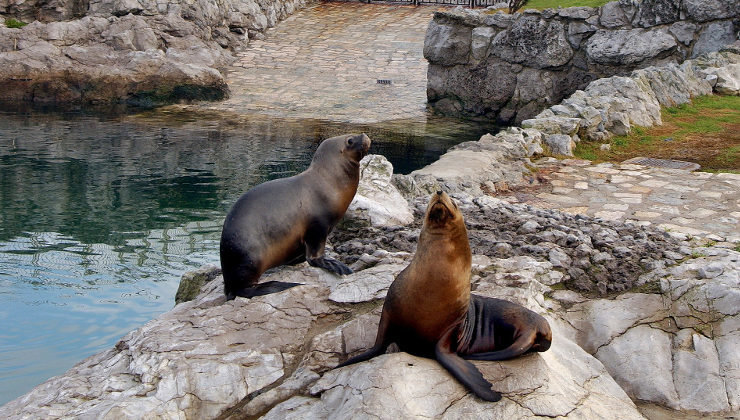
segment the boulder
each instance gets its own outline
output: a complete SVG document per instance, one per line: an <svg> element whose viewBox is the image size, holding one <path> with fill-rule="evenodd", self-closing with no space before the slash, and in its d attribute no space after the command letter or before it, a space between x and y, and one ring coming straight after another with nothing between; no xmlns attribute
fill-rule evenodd
<svg viewBox="0 0 740 420"><path fill-rule="evenodd" d="M424 56L427 60L436 62L443 66L448 66L467 63L470 53L472 33L472 29L466 26L454 25L439 23L432 19L426 33L423 52Z"/></svg>
<svg viewBox="0 0 740 420"><path fill-rule="evenodd" d="M737 2L733 0L683 0L683 7L688 18L701 22L722 19L728 19L738 15Z"/></svg>
<svg viewBox="0 0 740 420"><path fill-rule="evenodd" d="M650 27L660 25L670 24L679 20L680 14L680 3L674 0L642 0L639 4L636 14L632 21L633 26L638 27Z"/></svg>
<svg viewBox="0 0 740 420"><path fill-rule="evenodd" d="M540 69L560 66L567 63L573 55L573 51L568 42L564 25L557 21L546 21L537 16L523 15L516 20L509 29L502 31L492 40L491 53L497 57L508 62L521 64L534 68Z"/></svg>
<svg viewBox="0 0 740 420"><path fill-rule="evenodd" d="M345 221L361 221L368 222L374 226L399 226L411 224L414 219L406 201L391 181L393 173L393 166L386 158L380 155L369 155L364 157L360 163L360 172L361 176L357 192L345 215Z"/></svg>
<svg viewBox="0 0 740 420"><path fill-rule="evenodd" d="M574 338L578 344L601 361L615 379L631 397L655 403L678 410L692 410L705 413L737 411L736 389L740 389L740 379L737 368L738 356L727 347L738 342L737 326L740 319L740 278L737 270L740 253L723 249L709 248L706 256L691 259L669 269L658 269L644 279L660 279L660 293L651 294L635 293L624 294L613 300L595 300L577 303L570 307L565 317L575 330Z"/></svg>
<svg viewBox="0 0 740 420"><path fill-rule="evenodd" d="M624 29L611 31L603 30L597 31L587 42L586 50L588 58L599 64L616 66L633 65L651 60L662 55L672 52L677 46L675 39L664 29Z"/></svg>
<svg viewBox="0 0 740 420"><path fill-rule="evenodd" d="M717 51L737 40L733 23L729 21L714 22L707 25L705 29L700 32L697 40L694 45L691 56L693 58L706 53Z"/></svg>
<svg viewBox="0 0 740 420"><path fill-rule="evenodd" d="M643 419L634 405L608 375L600 364L566 338L555 341L548 352L528 356L506 362L480 362L476 364L495 389L503 393L504 398L496 403L487 403L473 397L443 368L435 361L400 353L383 355L363 363L328 372L309 389L311 397L297 396L277 405L265 415L264 419L305 418L324 418L331 415L340 418L418 418L514 418L518 419L611 417L615 411L624 419Z"/></svg>

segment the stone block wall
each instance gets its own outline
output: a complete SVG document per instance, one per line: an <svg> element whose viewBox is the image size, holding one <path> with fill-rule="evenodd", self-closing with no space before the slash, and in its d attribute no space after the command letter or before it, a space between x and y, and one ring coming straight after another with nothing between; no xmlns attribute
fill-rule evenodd
<svg viewBox="0 0 740 420"><path fill-rule="evenodd" d="M530 10L512 15L484 10L456 9L435 14L426 34L424 54L429 62L427 93L429 106L439 113L456 116L496 119L501 123L518 123L533 116L596 79L617 75L625 75L636 69L670 63L678 63L706 52L715 51L737 39L740 28L740 6L737 0L618 0L598 8L574 7L564 9Z"/></svg>

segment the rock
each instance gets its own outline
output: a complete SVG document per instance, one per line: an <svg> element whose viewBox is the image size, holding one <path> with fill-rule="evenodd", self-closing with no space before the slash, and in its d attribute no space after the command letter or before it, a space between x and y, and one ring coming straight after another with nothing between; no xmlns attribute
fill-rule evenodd
<svg viewBox="0 0 740 420"><path fill-rule="evenodd" d="M360 163L360 170L361 176L357 192L345 215L345 220L367 221L374 226L399 226L411 224L414 219L406 201L396 187L392 184L393 166L386 158L380 155L369 155L364 157Z"/></svg>
<svg viewBox="0 0 740 420"><path fill-rule="evenodd" d="M697 30L697 25L690 22L681 21L673 24L669 29L670 33L674 35L678 41L688 46L694 40L694 36Z"/></svg>
<svg viewBox="0 0 740 420"><path fill-rule="evenodd" d="M533 128L545 134L562 134L570 136L576 134L580 127L580 118L572 118L555 116L553 117L535 118L522 121L521 126L524 128Z"/></svg>
<svg viewBox="0 0 740 420"><path fill-rule="evenodd" d="M435 162L410 174L413 191L411 195L424 195L442 188L449 192L463 192L477 196L482 194L495 192L496 186L513 186L528 183L527 177L530 172L519 158L526 156L537 147L530 143L533 133L517 128L511 128L493 136L489 134L482 136L479 141L462 143L452 148ZM490 185L495 185L492 191Z"/></svg>
<svg viewBox="0 0 740 420"><path fill-rule="evenodd" d="M558 156L573 156L573 150L575 149L576 145L571 136L562 134L547 135L544 142L549 153L549 154Z"/></svg>
<svg viewBox="0 0 740 420"><path fill-rule="evenodd" d="M427 60L436 62L444 66L467 63L470 51L472 32L471 28L464 26L456 26L438 23L433 19L427 30L425 38L423 54Z"/></svg>
<svg viewBox="0 0 740 420"><path fill-rule="evenodd" d="M599 30L588 40L586 49L588 58L597 63L607 65L627 65L640 63L676 49L676 40L663 29L652 30L648 29L630 29L613 31Z"/></svg>
<svg viewBox="0 0 740 420"><path fill-rule="evenodd" d="M602 362L610 373L631 397L647 401L652 401L675 409L679 408L678 397L673 383L671 341L669 334L657 329L646 326L638 326L629 330L621 336L614 338L608 346L603 347L596 353L596 357Z"/></svg>
<svg viewBox="0 0 740 420"><path fill-rule="evenodd" d="M683 5L688 18L701 22L719 19L727 19L737 15L737 3L733 0L684 0Z"/></svg>
<svg viewBox="0 0 740 420"><path fill-rule="evenodd" d="M559 66L568 62L573 55L573 51L568 43L564 26L556 21L548 22L536 16L525 16L518 17L509 29L501 32L492 41L491 50L492 54L508 62L523 64L530 67L539 69Z"/></svg>
<svg viewBox="0 0 740 420"><path fill-rule="evenodd" d="M203 286L217 277L221 275L221 269L212 265L206 265L197 270L187 272L183 274L177 291L175 297L175 304L179 304L185 302L195 299L201 292Z"/></svg>
<svg viewBox="0 0 740 420"><path fill-rule="evenodd" d="M612 29L615 28L620 28L626 26L630 21L625 15L618 2L612 1L602 6L601 13L599 21L602 26Z"/></svg>
<svg viewBox="0 0 740 420"><path fill-rule="evenodd" d="M331 413L339 417L413 418L417 417L450 418L470 417L533 418L548 417L579 418L583 416L609 417L616 410L625 418L642 418L632 403L608 376L600 364L566 339L555 341L549 351L506 362L490 362L476 363L483 373L505 397L499 403L485 403L473 397L435 361L416 357L403 353L379 356L367 362L328 372L309 390L313 398L298 396L278 405L265 415L265 419L292 418L317 418Z"/></svg>
<svg viewBox="0 0 740 420"><path fill-rule="evenodd" d="M673 0L646 0L641 2L635 16L632 21L633 26L640 27L648 27L673 23L679 20L680 3Z"/></svg>
<svg viewBox="0 0 740 420"><path fill-rule="evenodd" d="M482 60L487 57L489 47L493 38L496 33L495 29L487 26L474 28L472 31L471 40L471 51L472 57L476 60Z"/></svg>
<svg viewBox="0 0 740 420"><path fill-rule="evenodd" d="M693 58L706 53L720 50L723 47L734 42L737 38L734 29L733 23L730 21L723 21L721 22L715 22L708 24L704 30L699 33L699 37L694 45L691 56Z"/></svg>
<svg viewBox="0 0 740 420"><path fill-rule="evenodd" d="M708 69L709 74L715 76L716 80L714 86L714 91L723 95L736 95L740 94L740 63L736 64L732 64L721 68L712 69Z"/></svg>

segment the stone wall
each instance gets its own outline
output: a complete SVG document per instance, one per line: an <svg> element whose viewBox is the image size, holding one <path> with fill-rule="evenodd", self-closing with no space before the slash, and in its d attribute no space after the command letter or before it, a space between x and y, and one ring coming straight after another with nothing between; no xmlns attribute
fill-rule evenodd
<svg viewBox="0 0 740 420"><path fill-rule="evenodd" d="M0 24L0 84L4 87L0 100L10 102L24 101L38 103L111 103L124 102L141 105L152 105L184 99L221 99L228 95L228 90L221 70L233 60L233 51L246 46L250 38L261 37L263 32L312 0L159 0L0 0L0 23L10 18L32 23L22 28L12 29Z"/></svg>
<svg viewBox="0 0 740 420"><path fill-rule="evenodd" d="M424 54L429 61L427 96L430 106L437 112L457 116L494 118L503 123L519 122L531 117L594 80L615 75L625 75L636 69L670 63L678 63L706 52L715 51L736 40L740 24L740 11L736 0L618 0L598 8L574 7L564 9L528 10L513 15L458 8L452 11L436 13L428 29L425 41Z"/></svg>

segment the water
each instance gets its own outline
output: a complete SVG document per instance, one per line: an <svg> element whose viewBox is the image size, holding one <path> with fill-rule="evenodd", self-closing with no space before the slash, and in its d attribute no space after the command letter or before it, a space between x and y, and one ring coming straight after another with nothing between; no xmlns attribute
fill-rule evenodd
<svg viewBox="0 0 740 420"><path fill-rule="evenodd" d="M257 116L226 120L216 117L161 111L135 115L97 115L77 112L58 113L0 112L0 405L18 396L52 376L62 373L84 358L114 345L121 336L172 308L181 273L207 263L219 265L218 242L224 215L237 197L249 187L269 179L293 175L305 169L321 139L349 132L366 132L374 141L371 152L385 155L402 174L431 162L453 144L477 139L491 128L451 120L405 121L375 126L355 126L314 121L296 121Z"/></svg>

